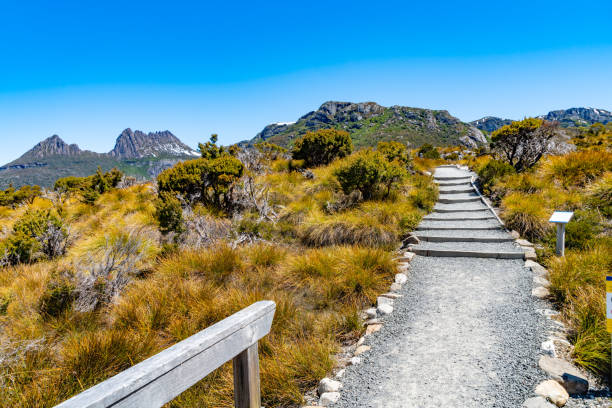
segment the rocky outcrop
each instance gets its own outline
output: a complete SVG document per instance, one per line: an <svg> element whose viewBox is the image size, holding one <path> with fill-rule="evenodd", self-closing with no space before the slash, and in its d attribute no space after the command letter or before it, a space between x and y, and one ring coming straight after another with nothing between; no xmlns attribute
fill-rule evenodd
<svg viewBox="0 0 612 408"><path fill-rule="evenodd" d="M267 126L250 141L242 144L251 145L266 140L286 147L291 145L294 140L307 132L325 128L337 128L349 131L356 147L375 146L378 142L393 140L416 146L428 143L439 145L463 144L472 147L486 143L486 139L480 130L454 117L444 110L434 110L400 106L385 107L373 102L352 103L348 102L329 101L324 103L316 110L303 115L294 123L275 123Z"/></svg>
<svg viewBox="0 0 612 408"><path fill-rule="evenodd" d="M37 144L30 150L23 155L20 159L28 160L43 159L52 156L76 156L84 152L75 144L66 144L58 135L54 135Z"/></svg>
<svg viewBox="0 0 612 408"><path fill-rule="evenodd" d="M539 116L541 118L551 121L558 121L562 126L567 127L587 126L596 123L600 123L605 124L612 121L612 112L601 109L580 107L578 108L573 108L562 110L558 110L552 111L545 115Z"/></svg>
<svg viewBox="0 0 612 408"><path fill-rule="evenodd" d="M497 117L487 116L480 119L470 122L470 124L482 131L490 133L508 124L512 123L512 119L504 119Z"/></svg>
<svg viewBox="0 0 612 408"><path fill-rule="evenodd" d="M114 157L122 159L128 159L148 157L173 156L199 156L199 154L184 144L175 136L171 132L167 131L145 133L139 130L133 131L128 127L118 136L114 149L108 154Z"/></svg>

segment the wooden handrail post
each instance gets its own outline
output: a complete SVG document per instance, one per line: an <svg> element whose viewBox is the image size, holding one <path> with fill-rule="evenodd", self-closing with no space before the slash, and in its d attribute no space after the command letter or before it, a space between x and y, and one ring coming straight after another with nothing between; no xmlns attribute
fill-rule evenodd
<svg viewBox="0 0 612 408"><path fill-rule="evenodd" d="M233 359L234 387L235 408L261 408L259 366L258 353L258 343L255 343L242 352Z"/></svg>

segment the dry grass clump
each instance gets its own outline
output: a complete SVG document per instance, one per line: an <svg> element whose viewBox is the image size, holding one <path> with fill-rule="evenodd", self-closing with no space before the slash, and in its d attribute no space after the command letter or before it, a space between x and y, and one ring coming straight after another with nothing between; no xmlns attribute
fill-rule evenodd
<svg viewBox="0 0 612 408"><path fill-rule="evenodd" d="M588 195L587 201L591 206L600 211L607 217L612 217L612 172L607 172L597 181L591 185L589 187L587 191Z"/></svg>
<svg viewBox="0 0 612 408"><path fill-rule="evenodd" d="M373 226L365 224L357 224L341 221L327 221L327 222L308 226L300 234L301 239L304 244L310 246L317 247L352 244L373 247L390 248L397 241L397 237L394 231L379 225Z"/></svg>
<svg viewBox="0 0 612 408"><path fill-rule="evenodd" d="M609 255L612 251L612 240L604 239L591 248L582 251L574 250L569 250L563 258L552 258L549 267L551 286L551 292L556 300L563 308L563 315L568 322L571 330L570 340L574 343L573 356L579 365L605 376L610 370L609 364L610 358L609 336L606 331L605 312L605 275L612 273L612 259Z"/></svg>
<svg viewBox="0 0 612 408"><path fill-rule="evenodd" d="M561 156L550 157L546 162L544 170L548 178L560 184L565 187L576 186L582 187L593 181L602 175L605 171L612 171L612 152L592 150L574 152Z"/></svg>
<svg viewBox="0 0 612 408"><path fill-rule="evenodd" d="M504 198L502 202L502 214L506 227L518 231L521 235L533 240L543 239L550 228L548 221L549 211L542 205L542 201L540 197L536 195L530 195L522 193L512 193Z"/></svg>

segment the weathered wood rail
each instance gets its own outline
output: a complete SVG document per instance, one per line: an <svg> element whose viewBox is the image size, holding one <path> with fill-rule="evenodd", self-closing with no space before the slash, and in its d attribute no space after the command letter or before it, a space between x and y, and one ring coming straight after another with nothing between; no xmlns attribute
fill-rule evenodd
<svg viewBox="0 0 612 408"><path fill-rule="evenodd" d="M261 408L258 351L258 341L269 333L275 310L275 303L271 301L259 301L250 306L136 365L56 406L56 408L102 408L137 407L146 408L159 407L173 399L229 360L233 359L235 408Z"/></svg>

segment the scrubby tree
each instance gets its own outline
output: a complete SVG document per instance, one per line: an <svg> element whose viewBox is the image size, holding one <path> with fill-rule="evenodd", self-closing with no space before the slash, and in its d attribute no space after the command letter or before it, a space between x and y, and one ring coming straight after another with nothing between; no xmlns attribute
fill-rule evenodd
<svg viewBox="0 0 612 408"><path fill-rule="evenodd" d="M405 144L399 142L393 141L387 142L379 142L377 146L377 151L381 152L386 158L389 162L396 161L404 166L409 166L411 162L410 152Z"/></svg>
<svg viewBox="0 0 612 408"><path fill-rule="evenodd" d="M308 167L330 164L334 159L347 156L352 153L353 147L352 141L348 132L342 130L332 129L321 129L314 132L308 132L302 137L295 141L292 152L293 158L297 160L304 160L304 164Z"/></svg>
<svg viewBox="0 0 612 408"><path fill-rule="evenodd" d="M190 202L201 202L215 207L220 210L229 211L233 210L232 193L234 188L244 172L244 165L236 158L226 153L214 159L197 159L179 163L173 167L162 172L157 179L161 199L163 199L162 193L179 194Z"/></svg>
<svg viewBox="0 0 612 408"><path fill-rule="evenodd" d="M396 161L389 162L382 153L370 149L366 149L356 154L344 165L337 169L334 173L345 194L349 194L356 190L360 191L365 199L369 199L375 196L377 193L382 192L385 197L389 195L393 187L399 182L407 176L406 170Z"/></svg>
<svg viewBox="0 0 612 408"><path fill-rule="evenodd" d="M432 145L428 143L423 145L422 145L418 152L419 157L430 159L438 159L440 158L440 154L438 150Z"/></svg>
<svg viewBox="0 0 612 408"><path fill-rule="evenodd" d="M61 193L77 193L81 195L82 201L89 204L93 204L100 195L111 190L111 189L116 188L122 179L124 174L119 170L115 168L107 172L103 172L99 166L95 174L85 177L74 177L72 176L58 179L55 183L54 190Z"/></svg>
<svg viewBox="0 0 612 408"><path fill-rule="evenodd" d="M13 207L25 202L32 203L35 198L41 195L41 188L36 185L32 186L28 185L23 186L16 190L12 185L5 190L0 190L0 206L11 206Z"/></svg>
<svg viewBox="0 0 612 408"><path fill-rule="evenodd" d="M558 130L558 124L555 122L551 122L536 118L527 118L521 121L516 121L497 130L491 135L491 148L494 155L498 158L510 164L518 173L534 166L550 148L551 142Z"/></svg>

